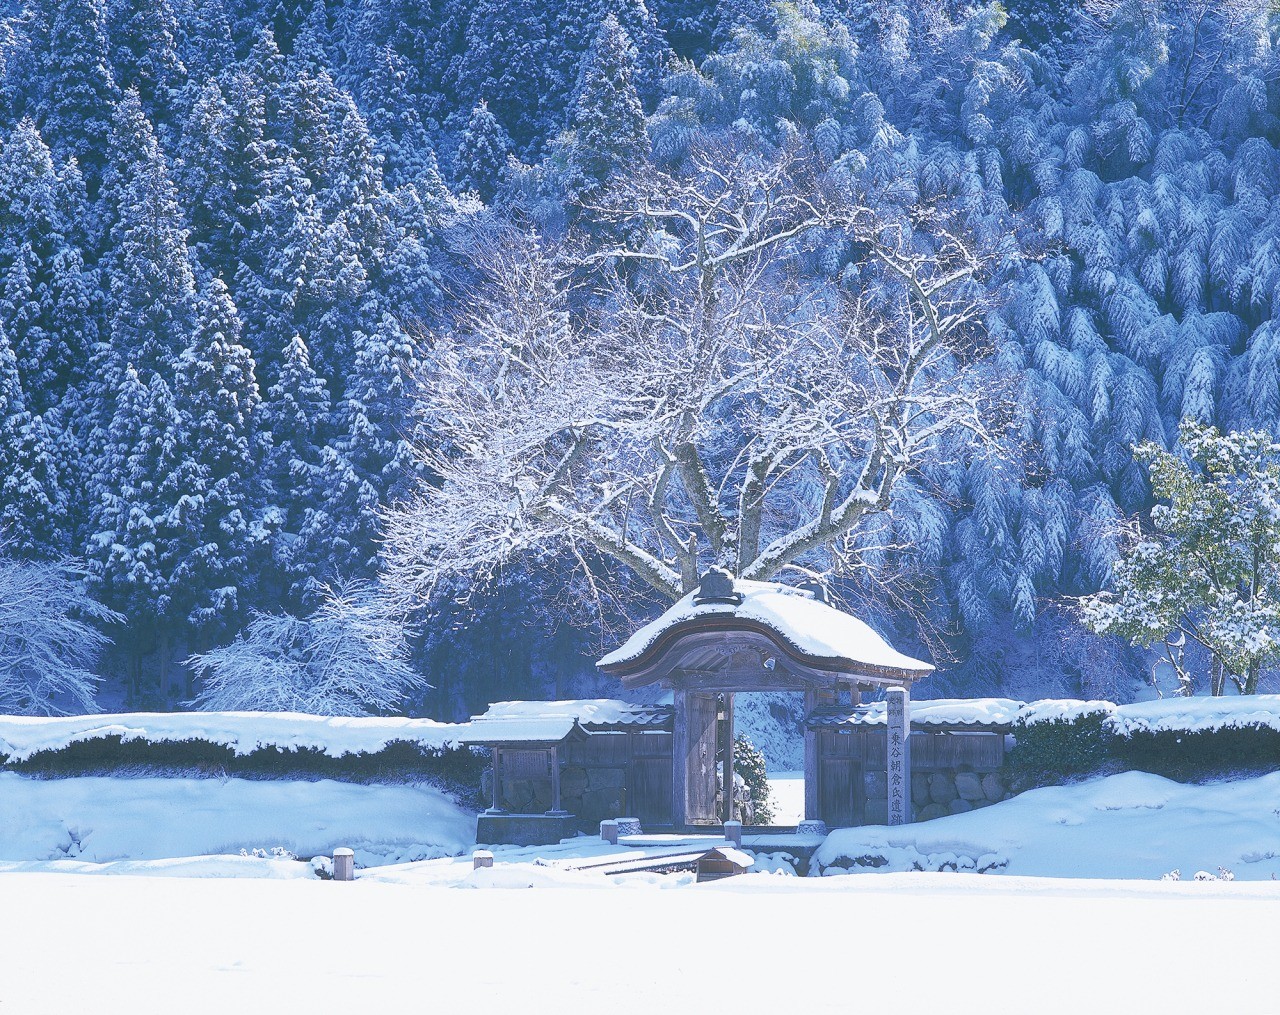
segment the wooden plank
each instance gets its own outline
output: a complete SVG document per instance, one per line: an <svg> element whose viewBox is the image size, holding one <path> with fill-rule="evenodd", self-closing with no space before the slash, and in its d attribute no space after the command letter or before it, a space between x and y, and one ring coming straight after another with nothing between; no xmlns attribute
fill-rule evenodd
<svg viewBox="0 0 1280 1015"><path fill-rule="evenodd" d="M820 811L818 816L832 828L853 827L857 821L855 802L856 791L861 781L861 766L850 758L828 758L821 762L819 772Z"/></svg>
<svg viewBox="0 0 1280 1015"><path fill-rule="evenodd" d="M629 813L638 818L643 828L666 827L673 824L673 767L671 757L663 758L636 758L628 773L628 789Z"/></svg>
<svg viewBox="0 0 1280 1015"><path fill-rule="evenodd" d="M817 732L806 728L804 732L804 816L806 820L820 820L821 803L819 795L819 783L820 779L818 741ZM810 687L805 690L804 715L811 715L817 705L818 695L814 688Z"/></svg>
<svg viewBox="0 0 1280 1015"><path fill-rule="evenodd" d="M672 823L679 828L688 825L687 787L689 730L687 713L689 695L682 687L676 687L673 692L674 702L672 787L673 806Z"/></svg>
<svg viewBox="0 0 1280 1015"><path fill-rule="evenodd" d="M670 758L673 754L673 734L665 732L658 733L639 733L630 735L632 756L636 758Z"/></svg>
<svg viewBox="0 0 1280 1015"><path fill-rule="evenodd" d="M735 734L734 711L734 693L728 691L725 695L725 736L723 769L721 777L723 783L722 822L727 822L733 819L734 781L734 738Z"/></svg>
<svg viewBox="0 0 1280 1015"><path fill-rule="evenodd" d="M688 824L713 824L720 823L716 806L716 764L719 702L714 694L689 693L687 701L688 739L684 766L686 773L686 820Z"/></svg>

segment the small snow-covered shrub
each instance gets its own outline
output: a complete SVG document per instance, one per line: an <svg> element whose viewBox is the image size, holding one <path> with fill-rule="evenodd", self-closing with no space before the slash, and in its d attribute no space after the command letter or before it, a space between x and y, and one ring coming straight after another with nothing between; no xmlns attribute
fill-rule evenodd
<svg viewBox="0 0 1280 1015"><path fill-rule="evenodd" d="M408 663L402 629L389 622L360 590L331 590L328 600L307 619L284 614L258 614L233 643L190 658L189 663L205 686L194 702L197 707L217 711L285 711L329 715L355 716L397 708L408 694L427 685Z"/></svg>
<svg viewBox="0 0 1280 1015"><path fill-rule="evenodd" d="M773 821L774 816L770 799L770 788L765 757L745 734L738 733L734 739L734 772L742 778L750 792L754 813L753 824L766 825Z"/></svg>
<svg viewBox="0 0 1280 1015"><path fill-rule="evenodd" d="M74 561L48 562L19 561L0 554L0 712L28 715L52 715L74 710L96 711L94 699L99 678L91 671L100 653L110 641L92 622L111 622L120 618L88 595Z"/></svg>
<svg viewBox="0 0 1280 1015"><path fill-rule="evenodd" d="M1108 722L1108 713L1104 711L1087 711L1075 715L1028 722L1020 717L1014 724L1015 747L1009 753L1007 762L1012 773L1028 787L1060 783L1063 778L1088 775L1100 772L1113 762L1117 736Z"/></svg>

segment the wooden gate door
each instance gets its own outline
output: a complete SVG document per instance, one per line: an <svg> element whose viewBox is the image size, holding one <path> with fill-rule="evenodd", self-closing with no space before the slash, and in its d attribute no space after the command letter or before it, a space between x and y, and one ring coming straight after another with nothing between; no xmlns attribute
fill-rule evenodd
<svg viewBox="0 0 1280 1015"><path fill-rule="evenodd" d="M859 738L849 735L842 735L824 730L819 736L819 816L832 828L857 826L863 822L862 791L862 765Z"/></svg>
<svg viewBox="0 0 1280 1015"><path fill-rule="evenodd" d="M717 771L716 759L718 702L715 694L689 693L687 699L688 747L686 762L686 820L691 824L719 824L719 816L716 809Z"/></svg>

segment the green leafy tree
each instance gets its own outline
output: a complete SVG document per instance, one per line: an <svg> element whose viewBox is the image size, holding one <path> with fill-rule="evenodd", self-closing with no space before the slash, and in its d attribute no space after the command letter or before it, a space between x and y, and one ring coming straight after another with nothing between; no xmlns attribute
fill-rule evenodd
<svg viewBox="0 0 1280 1015"><path fill-rule="evenodd" d="M1159 503L1151 511L1151 527L1131 540L1114 567L1110 588L1082 600L1084 622L1096 633L1116 635L1144 648L1160 643L1178 675L1181 693L1192 694L1197 682L1187 663L1184 650L1189 639L1203 647L1211 661L1210 693L1222 695L1228 678L1243 695L1256 693L1262 669L1280 657L1280 447L1266 431L1223 432L1190 419L1180 426L1181 455L1148 442L1135 447L1136 457L1148 465L1153 492Z"/></svg>

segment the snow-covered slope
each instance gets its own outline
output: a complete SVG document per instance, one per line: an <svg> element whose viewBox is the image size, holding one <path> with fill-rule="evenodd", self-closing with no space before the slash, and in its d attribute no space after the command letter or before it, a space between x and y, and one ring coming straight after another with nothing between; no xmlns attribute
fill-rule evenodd
<svg viewBox="0 0 1280 1015"><path fill-rule="evenodd" d="M356 785L331 781L265 781L169 778L78 778L43 780L0 771L0 860L149 860L282 847L301 856L330 853L336 846L354 847L360 864L387 863L459 854L474 843L475 818L437 790L428 787Z"/></svg>
<svg viewBox="0 0 1280 1015"><path fill-rule="evenodd" d="M879 870L956 869L1039 876L1097 878L1158 878L1176 867L1188 878L1201 869L1215 874L1221 865L1243 880L1267 880L1280 875L1280 772L1248 780L1202 785L1180 784L1148 773L1130 772L1069 786L1037 789L980 810L900 827L871 826L833 831L815 857L827 873Z"/></svg>

